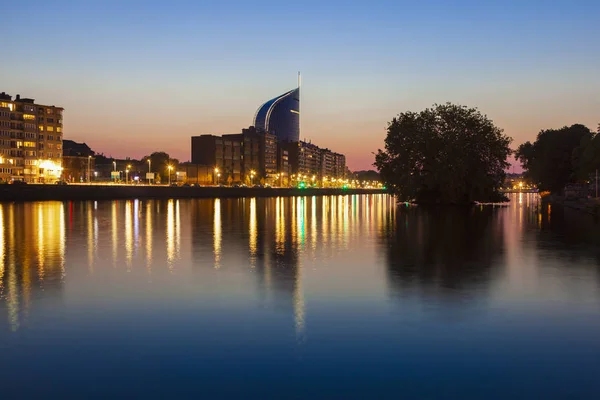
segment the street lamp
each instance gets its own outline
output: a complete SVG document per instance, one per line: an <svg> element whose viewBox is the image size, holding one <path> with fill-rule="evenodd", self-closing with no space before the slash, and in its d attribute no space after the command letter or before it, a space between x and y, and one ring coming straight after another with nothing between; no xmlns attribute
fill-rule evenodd
<svg viewBox="0 0 600 400"><path fill-rule="evenodd" d="M216 177L219 172L219 170L216 166L214 169L214 179L213 179L215 183L216 185L217 183L217 179Z"/></svg>
<svg viewBox="0 0 600 400"><path fill-rule="evenodd" d="M128 173L131 168L131 165L127 165L126 174L126 185L128 182Z"/></svg>
<svg viewBox="0 0 600 400"><path fill-rule="evenodd" d="M170 164L168 167L169 174L168 172L169 178L169 180L168 181L170 186L171 182L171 172L173 168Z"/></svg>
<svg viewBox="0 0 600 400"><path fill-rule="evenodd" d="M217 186L219 184L220 180L220 178L221 174L219 173L217 173Z"/></svg>
<svg viewBox="0 0 600 400"><path fill-rule="evenodd" d="M113 161L114 172L116 172L116 161ZM114 183L116 183L116 174L113 174L114 178Z"/></svg>
<svg viewBox="0 0 600 400"><path fill-rule="evenodd" d="M88 173L87 175L89 185L91 182L90 165L91 159L91 155L89 155L88 158Z"/></svg>
<svg viewBox="0 0 600 400"><path fill-rule="evenodd" d="M251 182L251 186L253 183L253 179L256 172L253 170L251 170L250 172Z"/></svg>
<svg viewBox="0 0 600 400"><path fill-rule="evenodd" d="M149 168L148 170L148 174L152 173L151 172L151 160L150 158L146 161L148 161ZM150 184L150 175L148 175L148 184Z"/></svg>

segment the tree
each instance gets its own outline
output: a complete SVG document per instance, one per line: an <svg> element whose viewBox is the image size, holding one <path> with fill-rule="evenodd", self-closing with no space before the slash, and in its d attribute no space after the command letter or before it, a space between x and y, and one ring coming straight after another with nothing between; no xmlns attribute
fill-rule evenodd
<svg viewBox="0 0 600 400"><path fill-rule="evenodd" d="M506 158L511 154L509 145L512 140L476 109L448 103L443 105L437 105L420 112L407 112L400 114L388 124L385 151L379 150L374 164L378 169L385 184L402 201L413 200L419 203L468 204L477 201L494 201L507 200L499 191L505 178L505 170L509 165Z"/></svg>
<svg viewBox="0 0 600 400"><path fill-rule="evenodd" d="M574 150L573 159L574 166L576 169L576 175L579 180L584 180L589 179L591 175L594 175L596 170L600 169L600 126L599 124L597 133L593 133L590 135L585 135L582 139L580 145Z"/></svg>
<svg viewBox="0 0 600 400"><path fill-rule="evenodd" d="M157 172L168 176L168 166L171 165L173 166L173 170L176 171L179 163L177 159L170 158L169 154L165 152L153 152L151 155L144 157L142 161L147 165L149 158L151 161L151 168L153 172Z"/></svg>
<svg viewBox="0 0 600 400"><path fill-rule="evenodd" d="M525 171L525 176L530 179L541 191L548 191L561 194L566 184L578 182L578 170L583 166L585 148L589 146L592 139L592 132L582 124L576 124L569 127L541 130L534 143L527 142L519 146L515 156L521 163Z"/></svg>

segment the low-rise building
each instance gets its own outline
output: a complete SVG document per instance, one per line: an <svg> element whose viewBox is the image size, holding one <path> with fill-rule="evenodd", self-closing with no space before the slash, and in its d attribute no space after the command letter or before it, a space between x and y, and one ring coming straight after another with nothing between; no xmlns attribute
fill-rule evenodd
<svg viewBox="0 0 600 400"><path fill-rule="evenodd" d="M71 182L89 182L93 179L95 168L95 154L86 143L80 143L70 140L63 140L62 173L62 179Z"/></svg>

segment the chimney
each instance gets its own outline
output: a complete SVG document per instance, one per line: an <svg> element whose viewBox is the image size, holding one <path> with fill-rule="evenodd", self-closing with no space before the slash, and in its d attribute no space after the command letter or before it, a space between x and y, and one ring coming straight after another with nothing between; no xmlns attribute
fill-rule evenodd
<svg viewBox="0 0 600 400"><path fill-rule="evenodd" d="M20 94L17 94L15 100L20 100Z"/></svg>

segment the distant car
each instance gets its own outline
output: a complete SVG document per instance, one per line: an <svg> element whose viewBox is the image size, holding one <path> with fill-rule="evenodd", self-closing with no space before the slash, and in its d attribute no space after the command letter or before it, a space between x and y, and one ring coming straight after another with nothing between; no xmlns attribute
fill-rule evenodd
<svg viewBox="0 0 600 400"><path fill-rule="evenodd" d="M190 186L194 187L199 187L201 186L197 183L195 183Z"/></svg>
<svg viewBox="0 0 600 400"><path fill-rule="evenodd" d="M255 188L264 188L264 186L259 184L256 184L252 187Z"/></svg>
<svg viewBox="0 0 600 400"><path fill-rule="evenodd" d="M176 183L171 183L170 186L172 187L176 187L179 185Z"/></svg>
<svg viewBox="0 0 600 400"><path fill-rule="evenodd" d="M69 184L65 181L58 181L57 180L56 185L67 185Z"/></svg>
<svg viewBox="0 0 600 400"><path fill-rule="evenodd" d="M14 185L25 185L28 183L22 180L13 180L12 183Z"/></svg>

